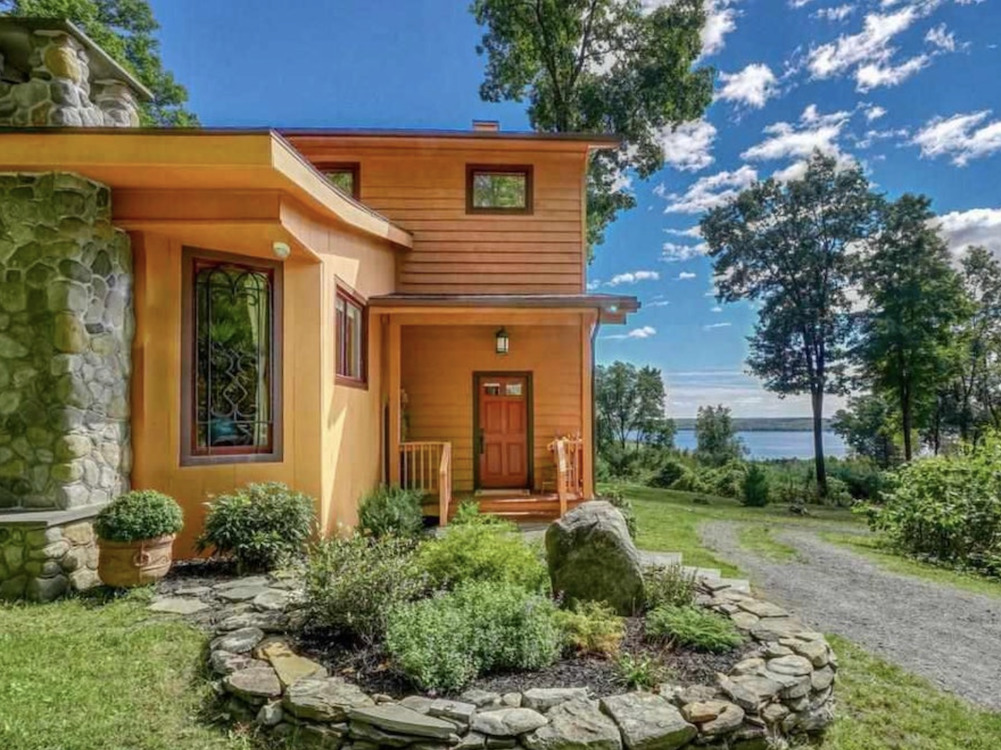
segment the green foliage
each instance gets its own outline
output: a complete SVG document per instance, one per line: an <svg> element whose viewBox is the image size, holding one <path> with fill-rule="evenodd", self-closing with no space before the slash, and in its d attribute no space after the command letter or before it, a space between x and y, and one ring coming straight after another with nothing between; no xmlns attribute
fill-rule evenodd
<svg viewBox="0 0 1001 750"><path fill-rule="evenodd" d="M734 431L730 409L722 405L715 406L699 406L695 426L695 433L697 444L695 455L699 462L711 466L720 466L740 459L746 450Z"/></svg>
<svg viewBox="0 0 1001 750"><path fill-rule="evenodd" d="M310 627L327 629L371 642L384 635L388 614L393 608L414 600L427 591L427 578L415 563L413 542L390 536L379 539L358 535L347 538L334 538L322 541L311 550L305 574L306 609Z"/></svg>
<svg viewBox="0 0 1001 750"><path fill-rule="evenodd" d="M252 483L230 494L218 496L206 504L207 510L203 532L196 542L199 552L212 549L215 554L232 557L241 572L270 570L288 562L302 553L314 526L315 516L313 499L279 482Z"/></svg>
<svg viewBox="0 0 1001 750"><path fill-rule="evenodd" d="M869 517L871 528L884 534L892 545L911 554L929 557L946 564L970 568L990 575L1001 576L1001 436L992 433L980 446L963 448L954 456L919 459L903 467L896 475L896 488L888 494L882 507L869 505L864 511Z"/></svg>
<svg viewBox="0 0 1001 750"><path fill-rule="evenodd" d="M663 679L665 675L665 670L662 664L655 658L648 656L635 656L629 653L624 653L618 658L617 665L620 681L630 690L649 690L657 686Z"/></svg>
<svg viewBox="0 0 1001 750"><path fill-rule="evenodd" d="M183 528L183 516L181 508L171 497L153 490L135 490L121 495L102 509L95 520L95 530L99 538L107 541L128 542L144 540L177 533Z"/></svg>
<svg viewBox="0 0 1001 750"><path fill-rule="evenodd" d="M573 602L572 608L557 611L555 620L564 634L567 645L577 653L607 656L617 654L625 633L624 621L607 603L590 601L582 602Z"/></svg>
<svg viewBox="0 0 1001 750"><path fill-rule="evenodd" d="M900 461L900 452L897 444L899 428L896 424L892 406L883 395L865 393L849 397L846 409L841 409L836 412L832 421L832 428L847 444L855 456L871 460L884 469L889 468Z"/></svg>
<svg viewBox="0 0 1001 750"><path fill-rule="evenodd" d="M955 328L968 314L968 304L959 274L952 268L952 259L947 246L932 223L935 217L927 197L904 194L900 199L883 207L882 230L874 240L873 251L866 258L861 276L863 293L870 303L862 318L862 342L857 351L858 362L864 378L893 402L899 415L905 461L913 457L912 431L927 425L936 393L954 374L953 364L957 358Z"/></svg>
<svg viewBox="0 0 1001 750"><path fill-rule="evenodd" d="M588 178L588 247L601 243L604 230L619 210L633 206L636 199L619 185L619 177L628 170L645 179L664 166L662 130L701 117L712 98L712 69L693 65L701 54L701 31L707 16L700 0L680 0L651 9L638 0L595 0L586 3L546 0L530 3L513 3L508 0L473 0L471 9L476 21L486 31L476 51L486 57L486 71L480 94L485 101L528 101L527 113L533 129L544 132L612 133L622 137L621 148L595 153Z"/></svg>
<svg viewBox="0 0 1001 750"><path fill-rule="evenodd" d="M448 527L440 537L426 541L417 552L417 563L436 587L454 588L465 582L480 581L517 584L532 591L542 591L548 584L548 572L541 558L540 552L525 542L513 525L468 524Z"/></svg>
<svg viewBox="0 0 1001 750"><path fill-rule="evenodd" d="M686 606L694 603L696 592L696 576L694 571L686 573L681 563L668 566L652 566L644 569L644 586L646 606L651 609L663 606Z"/></svg>
<svg viewBox="0 0 1001 750"><path fill-rule="evenodd" d="M624 490L619 486L612 486L602 493L601 499L605 500L618 509L623 515L630 537L635 540L638 532L636 516L631 501L625 494Z"/></svg>
<svg viewBox="0 0 1001 750"><path fill-rule="evenodd" d="M688 469L683 463L674 458L669 458L664 460L656 474L651 479L650 484L655 487L662 488L670 488L676 482L684 476Z"/></svg>
<svg viewBox="0 0 1001 750"><path fill-rule="evenodd" d="M478 675L494 671L539 669L554 662L562 646L563 636L556 620L555 607L550 599L512 583L469 582L452 591L413 603L395 606L389 611L385 648L403 671L423 690L457 691Z"/></svg>
<svg viewBox="0 0 1001 750"><path fill-rule="evenodd" d="M751 463L744 475L741 496L741 502L744 506L753 507L763 507L768 504L770 491L768 475L764 469L757 463Z"/></svg>
<svg viewBox="0 0 1001 750"><path fill-rule="evenodd" d="M381 486L378 490L366 496L362 501L359 508L359 530L377 537L389 535L405 537L414 537L423 530L423 517L422 504L424 493L417 490L407 490L396 487Z"/></svg>
<svg viewBox="0 0 1001 750"><path fill-rule="evenodd" d="M495 515L481 513L478 502L472 500L461 501L450 523L453 527L457 525L472 524L500 527L510 531L515 530L511 523Z"/></svg>
<svg viewBox="0 0 1001 750"><path fill-rule="evenodd" d="M743 638L729 619L708 610L695 606L680 606L662 605L652 610L647 614L645 624L646 636L654 638L667 640L677 645L690 647L698 650L720 653L732 650L743 642Z"/></svg>
<svg viewBox="0 0 1001 750"><path fill-rule="evenodd" d="M41 17L67 19L80 27L89 37L119 63L132 72L154 94L154 102L143 106L142 118L144 125L161 126L198 126L197 117L183 107L188 98L187 90L176 82L172 74L164 69L159 54L159 43L154 34L159 28L148 0L0 0L0 12L16 16Z"/></svg>
<svg viewBox="0 0 1001 750"><path fill-rule="evenodd" d="M599 454L608 464L612 475L618 477L628 476L635 471L637 463L649 461L651 452L658 456L661 451L672 448L675 431L674 422L664 417L666 395L661 371L651 367L637 368L634 364L617 361L610 365L597 367L595 378L595 403Z"/></svg>

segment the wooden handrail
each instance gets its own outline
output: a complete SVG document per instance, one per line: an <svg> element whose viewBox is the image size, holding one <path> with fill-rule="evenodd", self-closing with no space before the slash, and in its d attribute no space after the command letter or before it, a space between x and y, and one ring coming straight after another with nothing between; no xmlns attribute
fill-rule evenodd
<svg viewBox="0 0 1001 750"><path fill-rule="evenodd" d="M583 497L583 440L579 437L569 436L557 438L549 444L548 448L554 455L554 461L557 473L556 482L561 517L566 513L569 500Z"/></svg>
<svg viewBox="0 0 1001 750"><path fill-rule="evenodd" d="M440 524L446 525L452 493L452 446L449 442L410 441L400 443L400 486L405 489L419 490L431 495L437 495L439 500Z"/></svg>

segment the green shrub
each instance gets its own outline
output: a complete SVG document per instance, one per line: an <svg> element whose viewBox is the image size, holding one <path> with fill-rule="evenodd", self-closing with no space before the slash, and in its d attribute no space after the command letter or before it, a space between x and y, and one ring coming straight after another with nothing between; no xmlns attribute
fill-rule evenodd
<svg viewBox="0 0 1001 750"><path fill-rule="evenodd" d="M250 484L230 494L218 496L205 505L208 509L202 534L197 541L197 549L201 552L211 548L215 554L232 557L236 561L239 572L272 570L301 554L314 526L315 517L313 499L278 482Z"/></svg>
<svg viewBox="0 0 1001 750"><path fill-rule="evenodd" d="M651 485L660 488L671 488L675 482L683 476L688 469L684 464L675 459L669 458L664 461L656 473L651 479Z"/></svg>
<svg viewBox="0 0 1001 750"><path fill-rule="evenodd" d="M678 479L674 481L670 487L672 490L695 493L712 494L712 490L703 478L700 472L686 467L684 471Z"/></svg>
<svg viewBox="0 0 1001 750"><path fill-rule="evenodd" d="M558 624L563 632L566 644L577 653L607 656L617 654L625 633L624 619L616 614L614 610L605 602L575 602L570 609L557 611L556 616Z"/></svg>
<svg viewBox="0 0 1001 750"><path fill-rule="evenodd" d="M622 487L618 486L612 486L602 493L601 499L605 500L618 509L623 515L630 537L635 540L638 532L636 515L631 501L626 495Z"/></svg>
<svg viewBox="0 0 1001 750"><path fill-rule="evenodd" d="M429 599L394 607L389 614L385 645L387 650L401 669L423 690L457 691L476 676L494 671L539 669L554 662L562 646L562 634L555 618L555 607L550 599L509 583L472 582Z"/></svg>
<svg viewBox="0 0 1001 750"><path fill-rule="evenodd" d="M154 538L177 533L183 528L183 513L177 502L170 497L154 490L136 490L121 495L101 510L94 523L95 530L99 538L107 541L130 542Z"/></svg>
<svg viewBox="0 0 1001 750"><path fill-rule="evenodd" d="M742 484L741 499L742 505L749 507L763 507L768 504L770 491L768 475L764 469L756 463L752 463L745 474Z"/></svg>
<svg viewBox="0 0 1001 750"><path fill-rule="evenodd" d="M660 683L665 676L666 671L661 663L653 657L647 656L636 656L624 652L617 661L620 681L628 688L634 690L650 690Z"/></svg>
<svg viewBox="0 0 1001 750"><path fill-rule="evenodd" d="M405 537L414 537L423 530L423 513L422 504L425 493L415 490L407 490L396 487L381 486L378 490L366 496L359 505L359 528L362 532L378 537L390 535Z"/></svg>
<svg viewBox="0 0 1001 750"><path fill-rule="evenodd" d="M450 521L450 525L476 524L503 527L509 530L516 530L516 526L500 517L495 515L481 513L479 505L476 501L470 500L466 500L461 502L457 508L456 512Z"/></svg>
<svg viewBox="0 0 1001 750"><path fill-rule="evenodd" d="M896 488L887 495L883 507L868 506L871 528L882 533L893 546L908 553L929 557L950 565L974 569L986 574L1001 576L1001 436L991 435L977 448L965 447L953 456L924 458L914 461L900 469L896 477Z"/></svg>
<svg viewBox="0 0 1001 750"><path fill-rule="evenodd" d="M392 608L411 601L425 593L427 589L426 578L415 563L413 542L396 537L375 538L356 535L349 538L333 538L316 544L309 555L305 579L306 609L311 627L328 629L371 642L384 635L388 613Z"/></svg>
<svg viewBox="0 0 1001 750"><path fill-rule="evenodd" d="M533 591L543 590L548 583L548 570L542 561L540 551L527 544L512 524L468 523L448 527L440 537L425 542L418 551L417 563L428 575L433 585L437 587L453 588L465 582L482 581L516 584Z"/></svg>
<svg viewBox="0 0 1001 750"><path fill-rule="evenodd" d="M681 564L666 566L652 566L644 569L644 586L646 606L651 609L662 606L686 606L691 604L695 601L697 579L694 570L687 574Z"/></svg>
<svg viewBox="0 0 1001 750"><path fill-rule="evenodd" d="M744 640L733 623L727 618L696 606L680 606L662 605L652 610L647 614L645 623L646 635L653 638L665 639L677 645L689 646L698 650L714 652L726 652L740 645Z"/></svg>

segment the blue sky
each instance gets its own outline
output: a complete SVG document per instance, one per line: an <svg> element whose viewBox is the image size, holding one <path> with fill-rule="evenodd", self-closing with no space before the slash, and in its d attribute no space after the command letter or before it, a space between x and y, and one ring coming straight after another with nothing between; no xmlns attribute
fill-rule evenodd
<svg viewBox="0 0 1001 750"><path fill-rule="evenodd" d="M699 404L722 402L742 416L807 415L806 399L775 399L744 373L743 360L755 313L745 305L718 306L711 295L711 268L692 230L704 210L757 177L795 175L798 162L814 147L863 165L873 182L892 197L906 191L931 195L946 237L957 252L970 242L986 244L1001 255L1001 16L998 0L868 0L712 0L702 62L718 69L717 96L705 119L664 135L669 165L649 181L630 181L639 205L612 226L589 273L592 289L636 294L645 305L623 330L603 329L598 359L625 359L662 368L668 383L671 415L692 416ZM519 104L483 104L477 94L483 66L474 49L480 34L462 0L202 0L152 0L160 23L164 62L189 89L191 107L207 126L342 126L466 128L473 118L499 119L504 130L526 129L528 123ZM642 0L650 7L666 0ZM840 404L830 398L829 413Z"/></svg>

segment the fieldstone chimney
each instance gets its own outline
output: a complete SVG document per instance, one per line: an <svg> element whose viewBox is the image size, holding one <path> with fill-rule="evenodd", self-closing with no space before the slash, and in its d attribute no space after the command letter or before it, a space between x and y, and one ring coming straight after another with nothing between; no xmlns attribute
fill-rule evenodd
<svg viewBox="0 0 1001 750"><path fill-rule="evenodd" d="M98 552L91 521L101 507L130 486L131 455L129 394L133 329L132 258L129 236L111 224L111 189L82 175L65 172L17 173L0 171L0 599L25 598L43 601L96 585ZM5 17L0 18L0 167L2 171L4 128L59 127L136 127L140 124L139 103L153 97L137 80L67 20Z"/></svg>

